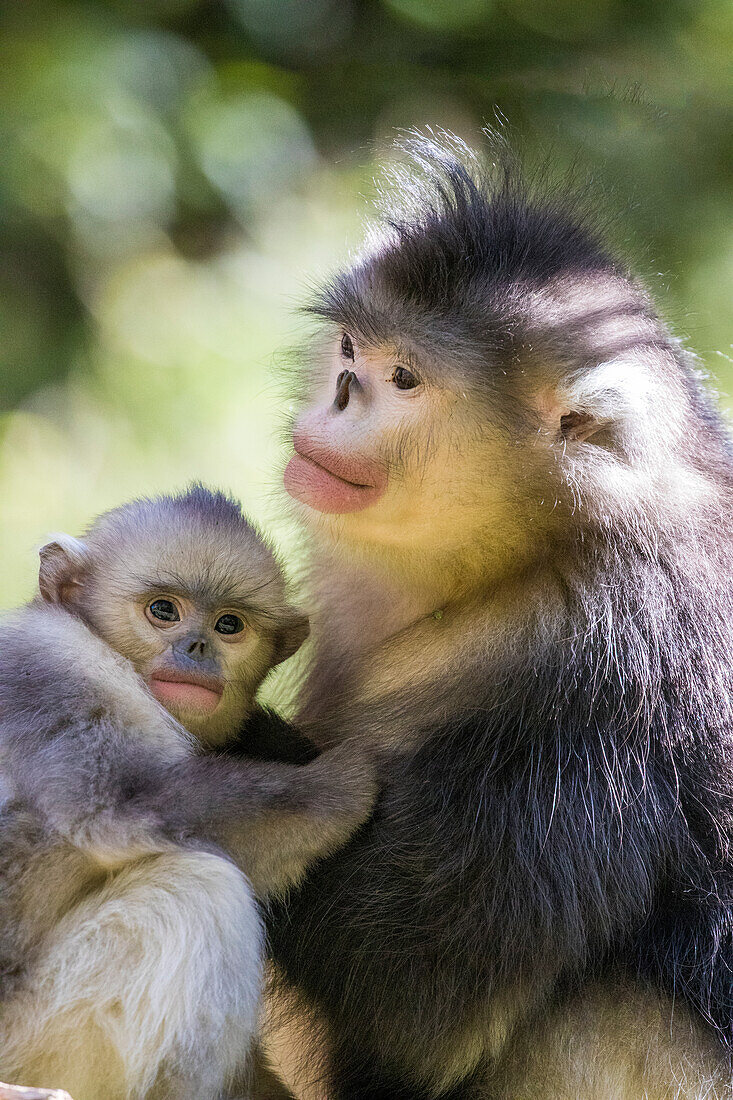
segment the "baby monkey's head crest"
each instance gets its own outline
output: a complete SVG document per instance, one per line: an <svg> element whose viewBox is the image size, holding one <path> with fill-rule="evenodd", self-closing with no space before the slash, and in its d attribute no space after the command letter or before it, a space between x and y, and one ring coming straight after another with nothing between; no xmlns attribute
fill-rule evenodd
<svg viewBox="0 0 733 1100"><path fill-rule="evenodd" d="M233 735L250 710L257 690L268 671L296 651L308 634L308 619L287 601L284 578L276 557L257 528L244 516L238 503L225 494L196 484L181 494L134 501L100 516L81 539L58 534L40 550L39 590L42 598L79 616L116 651L131 661L157 699L197 737L209 744L220 743Z"/></svg>

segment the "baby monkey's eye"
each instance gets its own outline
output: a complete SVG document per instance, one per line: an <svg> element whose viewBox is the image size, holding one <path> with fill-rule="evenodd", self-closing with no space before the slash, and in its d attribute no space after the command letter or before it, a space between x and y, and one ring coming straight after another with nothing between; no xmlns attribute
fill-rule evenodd
<svg viewBox="0 0 733 1100"><path fill-rule="evenodd" d="M245 625L242 619L238 616L232 613L226 613L219 618L215 624L214 630L223 635L232 635L240 633L245 629Z"/></svg>
<svg viewBox="0 0 733 1100"><path fill-rule="evenodd" d="M341 356L351 361L354 361L355 355L353 342L350 336L346 333L343 333L341 340Z"/></svg>
<svg viewBox="0 0 733 1100"><path fill-rule="evenodd" d="M180 621L181 617L179 609L175 603L171 600L166 598L159 598L150 602L146 608L146 615L150 621L154 622L154 625L168 624Z"/></svg>
<svg viewBox="0 0 733 1100"><path fill-rule="evenodd" d="M394 370L391 380L398 389L407 390L417 387L420 383L413 373L403 366L397 366Z"/></svg>

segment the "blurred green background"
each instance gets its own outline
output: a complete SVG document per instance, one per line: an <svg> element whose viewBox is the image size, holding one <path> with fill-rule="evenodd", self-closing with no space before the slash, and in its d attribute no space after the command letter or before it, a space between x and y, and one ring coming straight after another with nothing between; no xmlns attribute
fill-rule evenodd
<svg viewBox="0 0 733 1100"><path fill-rule="evenodd" d="M326 271L358 243L376 164L399 127L430 124L453 129L472 142L498 106L528 150L554 148L558 160L600 180L620 244L636 259L680 335L699 351L726 404L733 405L730 298L733 287L733 226L731 222L733 9L729 0L114 0L80 3L7 0L0 11L0 552L0 607L12 606L32 591L36 573L35 547L49 530L79 530L93 514L130 496L176 486L195 476L232 489L262 521L287 538L274 485L281 452L275 429L284 401L275 383L278 356L298 335L297 303L308 281Z"/></svg>

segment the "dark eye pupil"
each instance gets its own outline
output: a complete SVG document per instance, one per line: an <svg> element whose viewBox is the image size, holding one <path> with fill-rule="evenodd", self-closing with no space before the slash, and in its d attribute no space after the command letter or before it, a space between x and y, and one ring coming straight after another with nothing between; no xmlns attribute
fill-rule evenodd
<svg viewBox="0 0 733 1100"><path fill-rule="evenodd" d="M150 605L150 611L153 616L161 620L171 622L178 621L179 617L177 609L171 601L161 599L153 601Z"/></svg>
<svg viewBox="0 0 733 1100"><path fill-rule="evenodd" d="M231 614L226 614L219 618L215 625L215 630L220 633L225 634L235 634L241 632L244 628L244 623L238 616Z"/></svg>
<svg viewBox="0 0 733 1100"><path fill-rule="evenodd" d="M410 371L403 367L397 367L394 372L393 377L393 381L397 388L404 389L409 389L414 388L418 385L418 381Z"/></svg>
<svg viewBox="0 0 733 1100"><path fill-rule="evenodd" d="M354 348L352 340L348 334L343 334L341 341L341 352L344 357L350 360L354 361Z"/></svg>

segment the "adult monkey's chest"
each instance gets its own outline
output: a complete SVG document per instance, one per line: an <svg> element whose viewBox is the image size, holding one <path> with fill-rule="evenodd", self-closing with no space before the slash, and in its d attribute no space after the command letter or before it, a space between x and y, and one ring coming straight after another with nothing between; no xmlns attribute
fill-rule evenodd
<svg viewBox="0 0 733 1100"><path fill-rule="evenodd" d="M492 679L491 663L501 662L506 640L504 620L480 606L436 609L427 614L418 613L402 628L385 637L369 635L374 625L366 622L359 638L353 636L353 623L345 636L322 629L314 659L301 700L297 722L317 745L324 746L351 734L369 748L400 758L416 752L448 719L478 705L486 682ZM409 791L399 792L397 769L387 766L384 774L396 799L409 798Z"/></svg>
<svg viewBox="0 0 733 1100"><path fill-rule="evenodd" d="M460 790L456 775L443 787L437 779L441 756L437 747L427 760L413 757L393 761L374 817L341 851L315 868L301 889L274 915L270 938L275 957L287 978L331 1022L333 1040L374 1052L383 1064L405 1067L417 1060L420 1075L428 1058L445 1084L465 1074L485 1054L498 1055L527 1003L526 991L506 957L506 938L496 935L496 908L511 855L482 836L476 819L486 813L485 792L469 768ZM540 995L555 968L550 956L534 961L533 996Z"/></svg>

